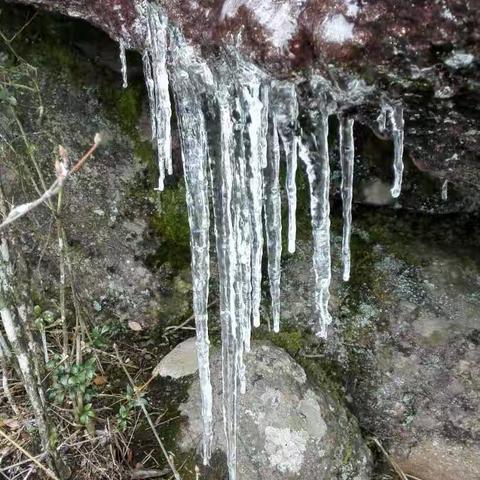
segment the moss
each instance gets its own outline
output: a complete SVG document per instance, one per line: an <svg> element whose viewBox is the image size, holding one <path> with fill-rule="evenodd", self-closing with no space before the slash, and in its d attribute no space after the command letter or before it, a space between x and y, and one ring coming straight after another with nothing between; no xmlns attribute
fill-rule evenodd
<svg viewBox="0 0 480 480"><path fill-rule="evenodd" d="M343 465L347 465L349 462L352 456L353 452L353 448L351 444L348 444L345 448L344 450L342 462Z"/></svg>
<svg viewBox="0 0 480 480"><path fill-rule="evenodd" d="M304 343L304 339L303 332L299 330L292 330L290 331L282 331L278 333L269 332L265 336L277 346L282 348L288 352L293 357L298 354L302 347Z"/></svg>
<svg viewBox="0 0 480 480"><path fill-rule="evenodd" d="M141 113L142 101L144 93L142 85L138 83L131 83L127 88L113 87L110 85L102 85L100 91L100 97L107 111L113 120L117 122L125 133L132 137L132 139L137 139L138 135L137 128L139 118Z"/></svg>
<svg viewBox="0 0 480 480"><path fill-rule="evenodd" d="M344 403L344 396L342 388L342 374L339 365L329 359L325 356L321 354L316 355L314 359L305 355L305 351L318 350L318 341L311 331L285 327L280 333L274 333L262 327L253 331L254 340L267 340L279 347L287 351L304 369L309 379L316 385L325 390L339 402Z"/></svg>
<svg viewBox="0 0 480 480"><path fill-rule="evenodd" d="M154 269L169 261L174 268L179 269L187 266L190 262L190 238L187 208L185 198L185 187L182 180L177 186L167 186L160 196L157 197L156 204L156 213L149 218L149 225L155 237L160 238L160 244L153 255L150 255L147 259L147 265Z"/></svg>
<svg viewBox="0 0 480 480"><path fill-rule="evenodd" d="M188 216L185 198L185 187L183 181L175 187L167 187L159 198L157 204L158 215L153 219L153 226L158 233L167 241L176 242L181 245L189 247L189 231Z"/></svg>

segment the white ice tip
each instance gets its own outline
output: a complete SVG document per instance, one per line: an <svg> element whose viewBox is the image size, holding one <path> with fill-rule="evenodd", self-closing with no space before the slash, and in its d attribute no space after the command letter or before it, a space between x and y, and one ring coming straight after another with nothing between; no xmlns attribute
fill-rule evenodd
<svg viewBox="0 0 480 480"><path fill-rule="evenodd" d="M348 282L350 278L350 272L344 272L342 277L344 282Z"/></svg>
<svg viewBox="0 0 480 480"><path fill-rule="evenodd" d="M327 331L325 327L321 327L323 328L317 332L316 335L316 336L320 338L327 339Z"/></svg>
<svg viewBox="0 0 480 480"><path fill-rule="evenodd" d="M391 196L394 198L398 198L400 196L401 190L395 187L391 189Z"/></svg>
<svg viewBox="0 0 480 480"><path fill-rule="evenodd" d="M159 180L158 187L157 187L153 190L161 192L164 190L164 182L161 180Z"/></svg>
<svg viewBox="0 0 480 480"><path fill-rule="evenodd" d="M296 247L295 242L293 245L289 244L288 247L288 253L293 254L294 254L296 250Z"/></svg>

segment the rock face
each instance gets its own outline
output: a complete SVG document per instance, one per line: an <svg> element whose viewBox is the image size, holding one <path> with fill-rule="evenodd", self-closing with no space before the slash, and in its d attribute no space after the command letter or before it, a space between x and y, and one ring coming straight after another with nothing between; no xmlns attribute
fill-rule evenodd
<svg viewBox="0 0 480 480"><path fill-rule="evenodd" d="M342 380L360 424L383 441L405 472L426 480L461 478L472 480L480 477L480 387L478 382L480 353L479 328L480 301L479 296L480 261L476 247L480 231L450 217L432 217L397 214L395 220L378 212L376 219L367 220L359 208L354 216L352 277L350 283L341 285L340 265L335 261L332 312L335 322L325 346L311 346L305 336L299 348L302 354L314 355ZM285 330L316 321L306 307L314 279L306 270L306 261L296 256L284 264L283 317ZM334 259L338 258L339 238L334 238ZM300 256L309 254L309 246L299 246Z"/></svg>
<svg viewBox="0 0 480 480"><path fill-rule="evenodd" d="M478 122L480 115L478 98L480 45L480 11L474 3L457 0L399 2L395 0L328 0L320 2L313 0L197 0L189 2L175 0L160 2L171 21L178 25L189 40L200 47L205 58L215 59L225 46L232 47L247 59L259 65L274 77L289 77L299 81L317 73L328 79L332 85L348 90L349 80L360 79L372 87L370 98L353 111L359 120L375 129L378 102L384 96L402 101L405 107L406 129L406 145L417 168L465 185L480 185L478 154L480 141ZM145 21L141 13L142 0L8 0L42 7L86 20L103 29L116 40L120 39L130 48L142 50L145 38Z"/></svg>
<svg viewBox="0 0 480 480"><path fill-rule="evenodd" d="M37 50L33 49L24 52L26 58L38 67L42 107L36 97L16 91L8 92L16 98L15 111L5 103L0 103L0 176L7 195L16 205L29 201L39 196L31 186L33 179L21 169L30 167L23 154L14 113L19 117L26 135L35 151L36 158L46 184L50 185L54 178L53 160L57 154L59 144L65 148L72 164L77 161L91 144L96 132L105 132L106 140L96 154L86 162L79 174L72 178L65 190L62 212L70 260L75 273L77 287L96 320L107 322L115 318L124 326L130 319L145 327L157 322L160 317L165 323L190 313L191 290L188 254L178 265L173 265L184 253L178 246L184 242L188 253L188 224L185 216L177 215L179 199L184 200L184 191L168 200L169 192L162 198L165 215L159 213L156 194L151 187L155 182L156 173L147 181L149 165L155 165L149 142L143 142L137 133L136 123L141 115L140 101L133 88L125 91L102 75L87 61L67 50L62 51L45 41ZM55 299L59 275L57 238L52 232L50 213L46 207L40 207L35 213L35 220L27 216L12 227L21 237L26 256L32 261L32 271L37 272L33 264L40 263L42 275L32 274L31 281L42 305L49 305L51 295ZM19 82L29 85L31 79L21 66L11 67L9 52L4 49L0 52L0 67ZM157 260L158 251L163 252L162 239L170 235L177 248L168 259ZM108 89L101 92L103 81L108 82ZM2 28L8 28L6 18L2 17ZM36 136L40 123L43 133ZM43 115L30 114L41 110Z"/></svg>
<svg viewBox="0 0 480 480"><path fill-rule="evenodd" d="M356 423L339 403L319 388L308 381L304 370L283 350L268 344L253 343L252 351L246 358L247 374L246 393L240 397L238 444L238 480L257 479L280 480L301 478L308 479L329 479L334 478L364 480L370 479L370 454L361 437ZM198 447L201 436L200 397L198 380L190 388L188 401L179 408L188 418L188 425L182 432L182 449L194 449ZM221 409L221 354L217 350L212 356L211 365L214 393L215 449L225 450ZM218 465L213 464L212 470L219 469ZM217 478L208 473L206 478Z"/></svg>

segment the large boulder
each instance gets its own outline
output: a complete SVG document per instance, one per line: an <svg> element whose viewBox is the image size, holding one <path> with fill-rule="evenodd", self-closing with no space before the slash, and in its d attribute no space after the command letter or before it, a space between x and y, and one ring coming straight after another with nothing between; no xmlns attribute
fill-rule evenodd
<svg viewBox="0 0 480 480"><path fill-rule="evenodd" d="M246 357L246 393L240 396L238 419L238 480L281 480L302 478L307 479L329 479L333 478L365 480L370 478L371 462L370 454L363 441L356 422L339 402L333 398L319 385L314 385L308 380L304 369L283 350L268 344L254 343L251 352ZM199 449L202 433L199 382L195 380L189 390L189 399L179 408L188 419L187 425L181 433L181 447L186 450ZM214 395L214 450L225 452L225 438L223 433L222 406L221 352L216 349L211 358L211 371ZM225 457L216 454L211 468L213 472L220 469L218 462L223 463ZM206 478L216 478L209 472Z"/></svg>

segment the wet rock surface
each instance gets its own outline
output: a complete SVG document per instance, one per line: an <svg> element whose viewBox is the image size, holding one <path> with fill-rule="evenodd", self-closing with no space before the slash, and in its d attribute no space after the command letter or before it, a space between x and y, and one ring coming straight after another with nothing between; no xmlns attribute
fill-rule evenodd
<svg viewBox="0 0 480 480"><path fill-rule="evenodd" d="M48 23L46 28L42 21L29 33L39 47L27 47L22 53L38 73L22 64L18 65L12 52L5 47L2 52L0 67L8 80L25 86L24 90L7 89L1 91L13 102L13 108L3 98L0 107L0 132L2 136L0 174L7 196L17 205L37 198L38 194L33 185L44 183L49 186L55 179L54 161L58 156L58 145L63 145L72 166L92 144L96 133L100 132L104 139L99 149L67 183L63 196L61 216L70 260L75 273L75 288L87 303L86 309L100 322L114 319L124 325L131 320L143 327L151 326L161 319L163 323L190 314L191 291L188 246L188 224L179 199L183 202L184 194L181 188L168 190L160 207L159 194L150 187L155 184L156 168L154 154L142 128L148 131L142 124L142 91L138 84L122 91L116 76L94 64L64 39L48 35L49 30L65 32L70 25ZM48 207L42 206L13 226L13 231L18 234L31 265L32 283L39 301L48 303L55 295L59 277L58 242L55 222ZM17 19L2 17L2 28L7 32ZM22 125L26 138L21 137L16 120ZM28 94L34 87L38 81L38 94ZM30 40L14 46L23 49ZM161 253L167 250L172 254L168 259ZM37 176L34 161L37 165L42 177Z"/></svg>
<svg viewBox="0 0 480 480"><path fill-rule="evenodd" d="M322 347L306 343L296 346L298 357L313 355L342 381L344 390L361 425L384 442L407 473L427 480L441 478L477 478L480 473L478 454L480 403L480 389L477 381L480 350L478 338L480 299L478 295L480 263L476 247L479 231L465 218L460 222L451 217L430 217L398 213L385 216L378 211L369 221L360 208L354 218L352 276L351 283L342 285L340 265L336 261L332 301L335 323L328 340ZM302 324L310 324L315 320L305 311L313 281L301 259L293 257L284 263L283 320L295 330ZM308 255L309 248L300 245L299 256ZM334 236L334 243L338 246L339 238Z"/></svg>
<svg viewBox="0 0 480 480"><path fill-rule="evenodd" d="M356 422L336 400L328 395L320 385L315 385L308 380L305 371L283 350L269 344L253 343L251 353L246 356L246 393L240 396L240 405L238 421L238 479L254 479L335 478L365 480L370 478L371 463L370 454L360 434ZM180 444L183 449L195 449L199 447L201 438L200 396L198 380L195 380L189 390L189 399L179 407L182 414L188 417L188 424L180 433ZM211 357L211 370L214 394L214 429L215 435L214 450L225 451L221 405L221 355L218 349ZM221 470L221 456L216 454L211 468L213 472ZM207 472L207 478L224 478L213 475Z"/></svg>

